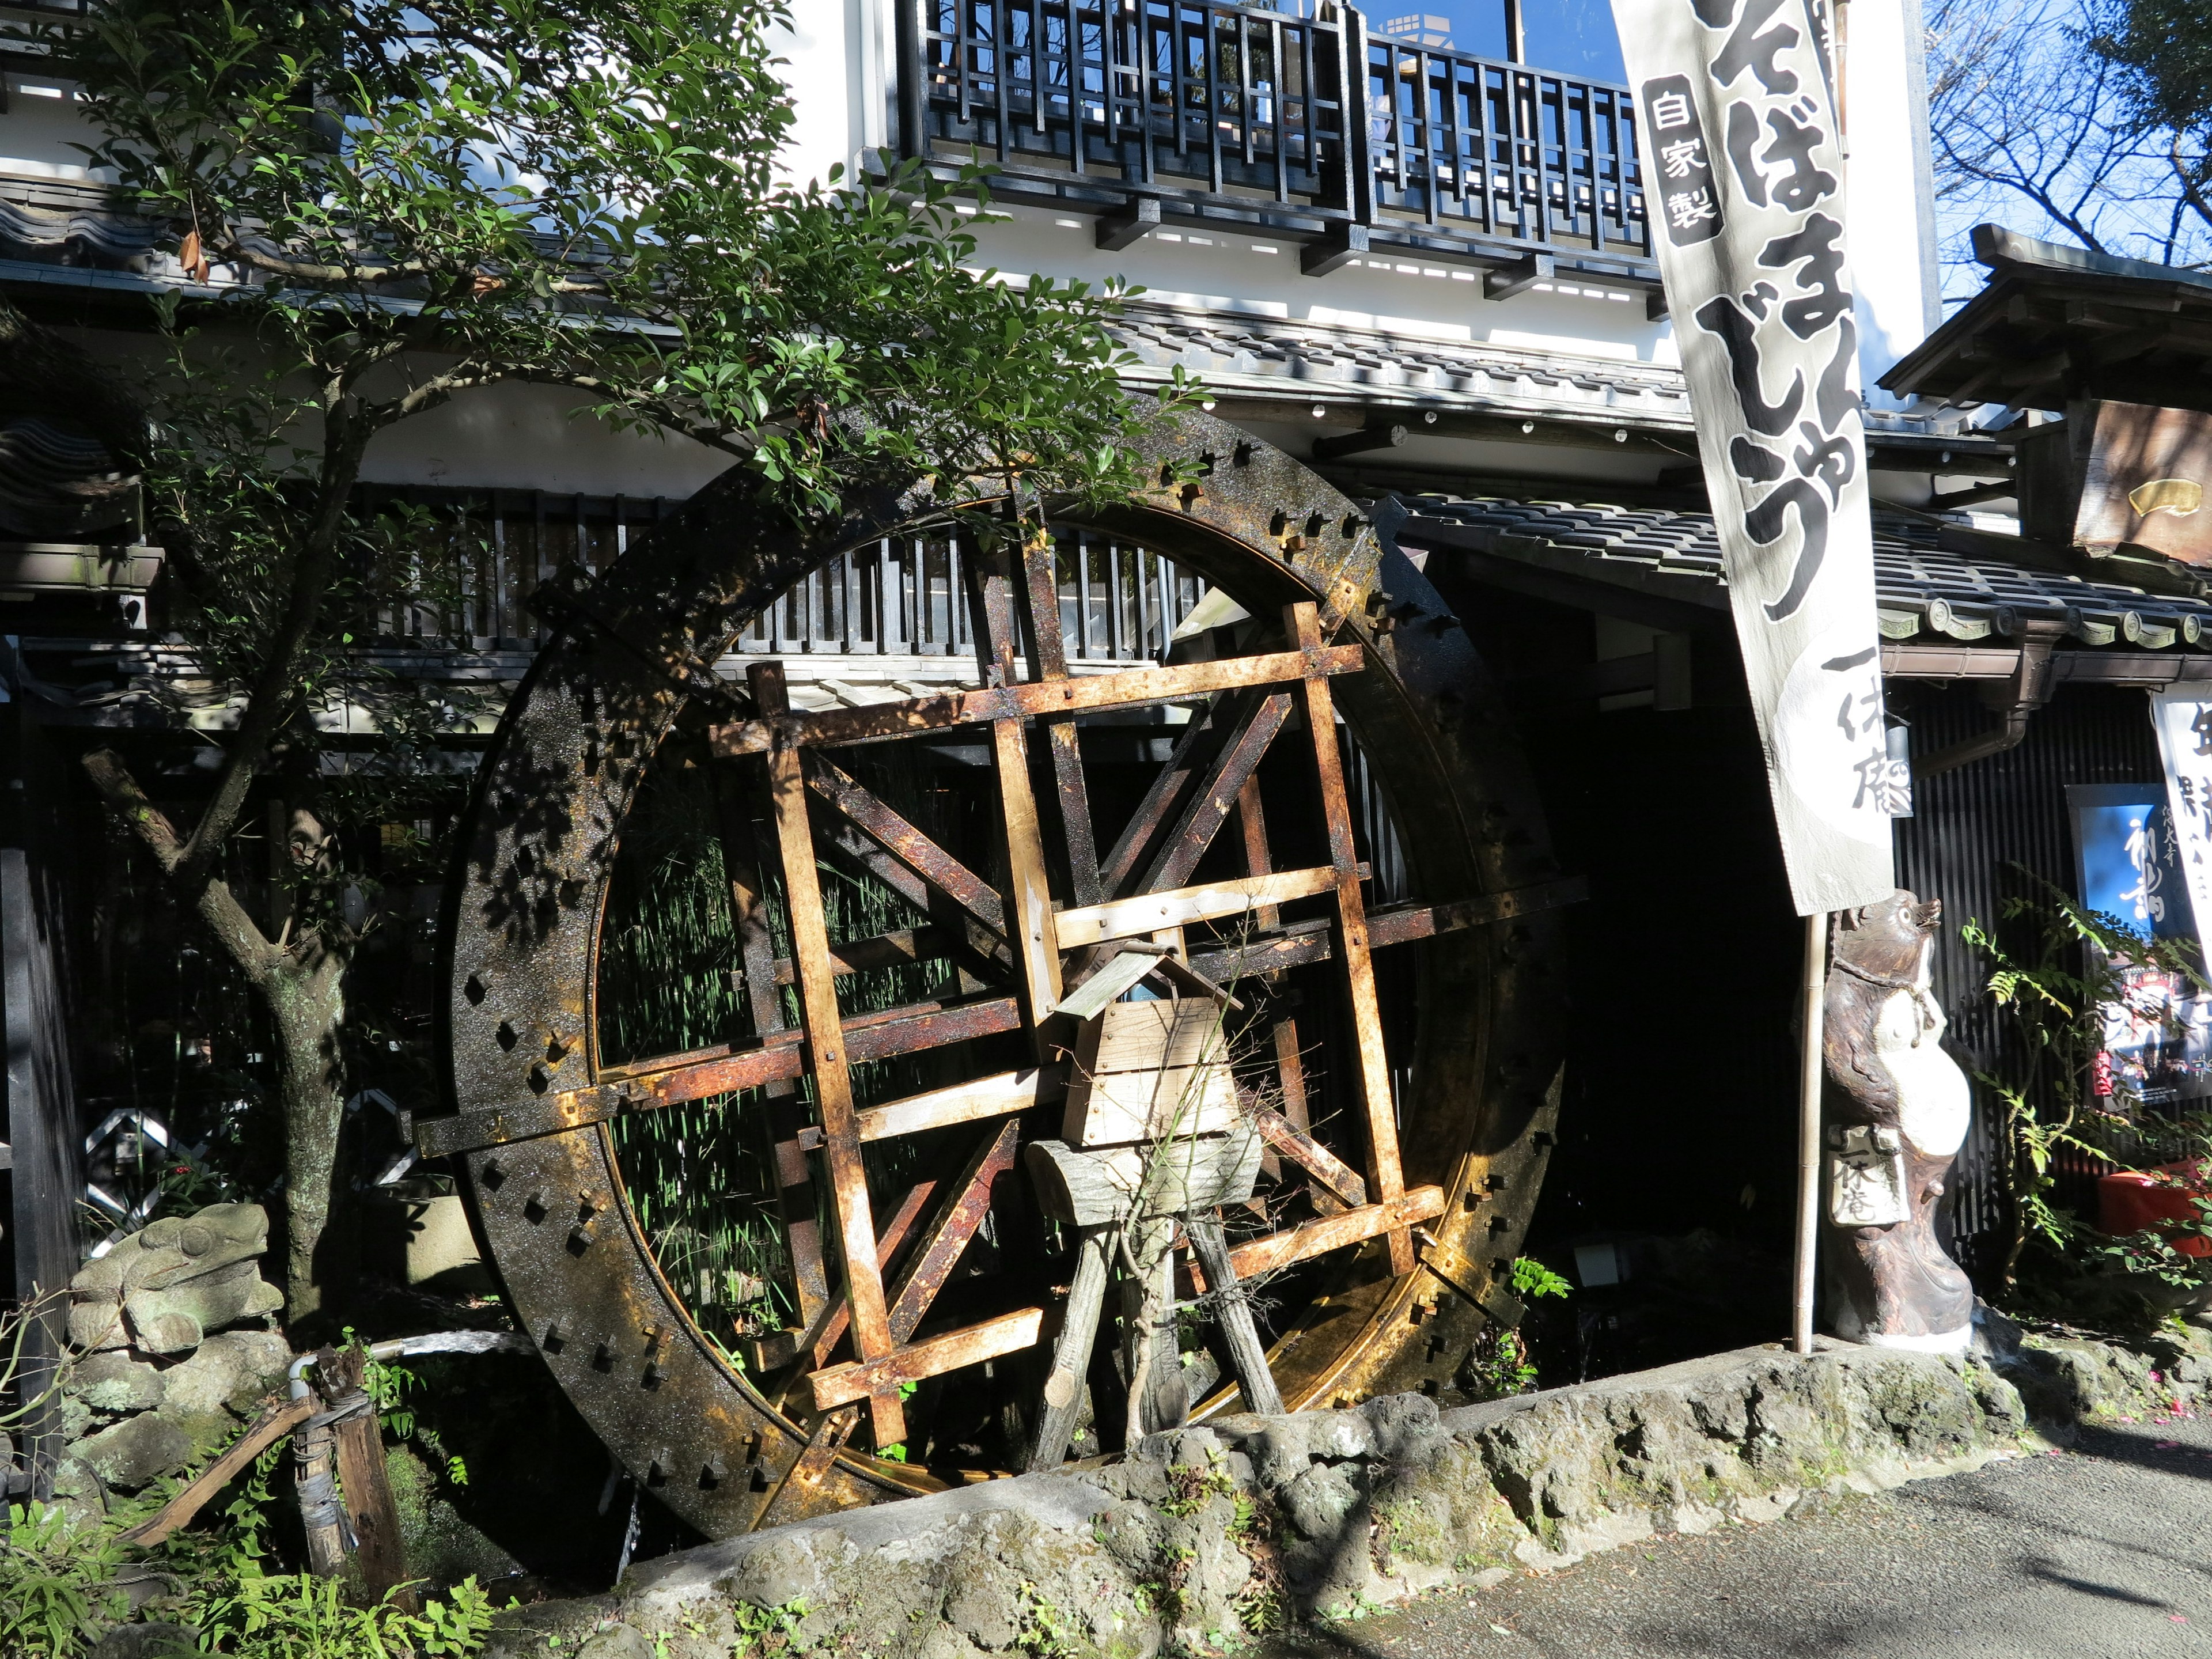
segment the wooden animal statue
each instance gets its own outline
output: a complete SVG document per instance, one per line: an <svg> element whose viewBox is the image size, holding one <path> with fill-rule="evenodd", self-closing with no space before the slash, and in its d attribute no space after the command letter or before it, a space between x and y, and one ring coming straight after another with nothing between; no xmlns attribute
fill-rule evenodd
<svg viewBox="0 0 2212 1659"><path fill-rule="evenodd" d="M1931 947L1942 906L1900 890L1885 901L1838 914L1825 997L1824 1049L1826 1075L1829 1323L1839 1336L1863 1343L1933 1352L1963 1352L1971 1340L1975 1303L1972 1283L1940 1243L1935 1226L1936 1208L1969 1126L1971 1100L1966 1077L1941 1045L1947 1022L1929 992Z"/></svg>

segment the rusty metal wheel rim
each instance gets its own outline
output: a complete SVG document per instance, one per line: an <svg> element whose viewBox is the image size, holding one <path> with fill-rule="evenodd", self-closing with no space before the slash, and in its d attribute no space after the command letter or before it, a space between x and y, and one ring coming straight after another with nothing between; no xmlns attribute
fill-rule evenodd
<svg viewBox="0 0 2212 1659"><path fill-rule="evenodd" d="M447 1073L455 1115L420 1126L425 1152L460 1153L479 1230L520 1322L560 1382L623 1466L680 1516L711 1536L929 1490L918 1473L842 1449L819 1449L803 1483L792 1481L806 1437L717 1355L662 1273L627 1200L607 1121L624 1103L598 1075L592 999L597 936L619 832L645 769L687 704L715 696L705 670L750 617L812 568L845 550L943 521L942 507L914 488L855 491L838 523L809 538L763 523L736 479L711 487L588 591L568 598L562 635L535 663L481 769L446 924ZM1419 1234L1419 1266L1394 1278L1371 1247L1276 1345L1279 1376L1293 1410L1403 1388L1448 1388L1458 1358L1487 1319L1512 1315L1505 1277L1540 1184L1557 1105L1559 955L1554 906L1575 896L1553 865L1534 794L1474 655L1435 591L1388 543L1390 508L1370 517L1301 465L1219 422L1192 416L1149 446L1147 467L1198 459L1205 482L1152 489L1084 521L1165 550L1247 604L1318 603L1325 632L1364 648L1371 669L1340 684L1340 702L1394 800L1421 803L1397 815L1416 891L1471 924L1415 944L1422 1010L1398 1116L1408 1180L1443 1188L1443 1207Z"/></svg>

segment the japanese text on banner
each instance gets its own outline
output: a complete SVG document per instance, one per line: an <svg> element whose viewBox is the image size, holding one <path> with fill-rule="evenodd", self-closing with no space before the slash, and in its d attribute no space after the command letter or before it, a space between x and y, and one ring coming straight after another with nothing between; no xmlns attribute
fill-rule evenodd
<svg viewBox="0 0 2212 1659"><path fill-rule="evenodd" d="M1890 816L1911 809L1888 758L1852 295L1845 260L1843 163L1823 54L1805 0L1613 0L1626 58L1638 95L1643 187L1685 370L1794 899L1804 915L1870 902L1893 890Z"/></svg>

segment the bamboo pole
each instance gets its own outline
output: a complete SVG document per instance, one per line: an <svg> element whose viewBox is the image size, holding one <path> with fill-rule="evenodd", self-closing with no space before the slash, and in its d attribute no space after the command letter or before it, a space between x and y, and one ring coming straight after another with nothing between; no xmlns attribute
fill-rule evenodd
<svg viewBox="0 0 2212 1659"><path fill-rule="evenodd" d="M1802 1014L1801 1097L1798 1130L1798 1181L1793 1283L1793 1351L1802 1355L1813 1352L1816 1255L1819 1224L1821 1147L1821 1102L1824 1072L1822 1016L1826 970L1827 914L1819 911L1806 918Z"/></svg>

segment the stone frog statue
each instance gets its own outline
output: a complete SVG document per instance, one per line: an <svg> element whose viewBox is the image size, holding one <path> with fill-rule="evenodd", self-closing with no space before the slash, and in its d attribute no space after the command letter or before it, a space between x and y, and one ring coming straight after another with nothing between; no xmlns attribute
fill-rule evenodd
<svg viewBox="0 0 2212 1659"><path fill-rule="evenodd" d="M70 1281L70 1340L82 1351L131 1347L158 1356L197 1349L207 1332L281 1308L283 1292L260 1278L257 1263L267 1245L268 1218L262 1206L224 1203L208 1207L190 1217L166 1217L121 1241L104 1256L87 1266Z"/></svg>
<svg viewBox="0 0 2212 1659"><path fill-rule="evenodd" d="M1941 1045L1947 1022L1929 992L1933 943L1942 906L1900 890L1887 900L1838 914L1823 1006L1827 1119L1826 1207L1832 1247L1826 1253L1831 1324L1847 1340L1934 1352L1963 1352L1971 1340L1976 1304L1972 1283L1940 1243L1935 1227L1936 1210L1969 1127L1971 1099L1966 1077Z"/></svg>

